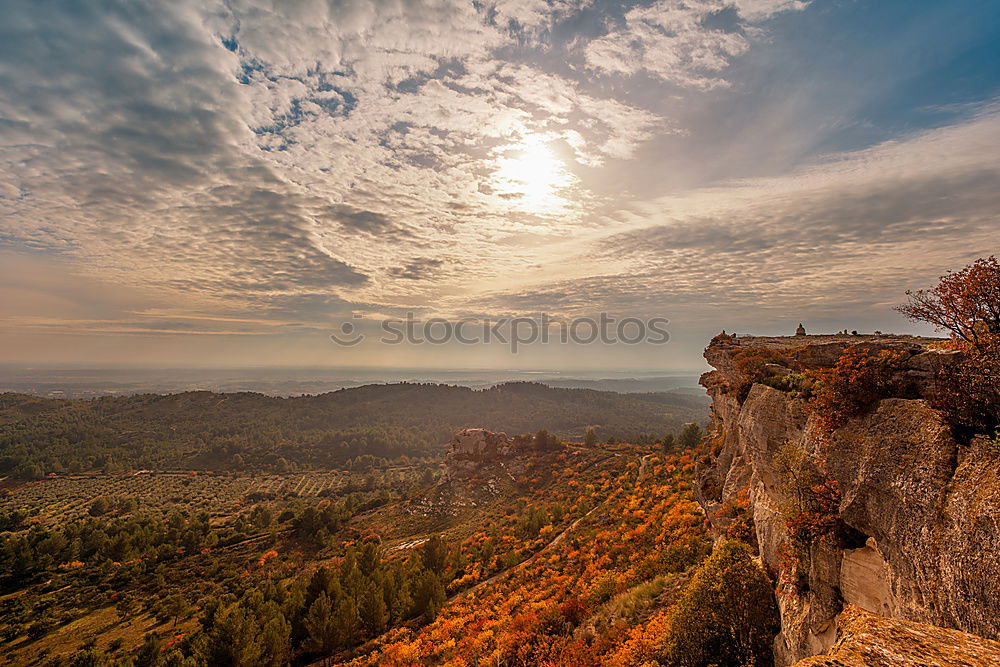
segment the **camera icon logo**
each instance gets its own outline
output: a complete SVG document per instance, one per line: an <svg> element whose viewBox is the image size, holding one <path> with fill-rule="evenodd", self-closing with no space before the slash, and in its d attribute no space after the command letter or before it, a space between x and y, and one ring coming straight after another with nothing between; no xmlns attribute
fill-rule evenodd
<svg viewBox="0 0 1000 667"><path fill-rule="evenodd" d="M363 333L358 333L355 324L350 321L343 321L339 327L339 332L330 333L330 339L337 344L346 347L351 347L360 343L367 337ZM362 315L354 314L352 319L362 319Z"/></svg>

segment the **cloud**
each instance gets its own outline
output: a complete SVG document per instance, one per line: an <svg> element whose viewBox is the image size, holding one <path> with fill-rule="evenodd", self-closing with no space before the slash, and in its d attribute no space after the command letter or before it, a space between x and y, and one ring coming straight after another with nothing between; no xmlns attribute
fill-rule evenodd
<svg viewBox="0 0 1000 667"><path fill-rule="evenodd" d="M729 85L721 74L733 60L748 50L754 35L760 32L757 24L781 12L804 7L806 2L773 0L761 1L750 0L734 3L717 0L661 0L651 5L635 7L625 13L622 24L613 28L604 36L589 43L585 48L587 66L598 72L631 76L640 72L687 87L706 89Z"/></svg>
<svg viewBox="0 0 1000 667"><path fill-rule="evenodd" d="M336 2L262 3L249 0L222 4L137 2L129 5L39 5L15 2L4 6L0 115L4 120L0 173L7 242L68 253L96 276L250 302L275 293L294 294L332 288L364 300L363 286L384 294L388 278L400 252L420 257L447 240L458 242L468 256L492 254L496 239L531 228L546 234L566 234L584 213L589 193L578 187L565 193L572 204L557 216L526 213L490 187L492 150L536 133L560 137L571 161L591 167L631 157L662 121L655 114L608 97L587 93L569 77L494 58L494 51L514 39L502 18L530 7L414 0L396 3ZM551 22L587 3L533 3L539 17Z"/></svg>
<svg viewBox="0 0 1000 667"><path fill-rule="evenodd" d="M567 277L524 291L497 291L478 299L477 309L532 313L539 310L577 315L605 310L633 314L663 313L686 322L727 318L749 323L794 309L804 316L861 317L899 302L906 290L931 285L939 274L999 250L1000 226L996 213L1000 198L1000 157L975 148L1000 142L1000 111L988 107L966 122L823 160L784 176L736 182L637 203L619 213L620 231L591 238L584 248L555 269ZM570 278L572 267L587 262L585 275Z"/></svg>
<svg viewBox="0 0 1000 667"><path fill-rule="evenodd" d="M328 208L330 217L346 227L356 230L369 233L382 233L394 231L396 227L385 214L354 208L344 205L335 205Z"/></svg>
<svg viewBox="0 0 1000 667"><path fill-rule="evenodd" d="M444 264L443 260L430 258L417 258L400 267L392 267L389 272L393 277L402 278L410 280L423 280L437 272L440 267Z"/></svg>
<svg viewBox="0 0 1000 667"><path fill-rule="evenodd" d="M477 313L564 310L774 306L796 298L816 309L834 296L866 307L993 244L997 162L983 147L997 144L995 108L966 122L898 140L819 161L814 152L835 125L852 122L875 93L845 101L834 119L802 112L824 104L816 91L823 83L789 78L789 97L739 89L737 63L764 69L783 63L751 59L755 48L774 37L775 18L807 7L795 0L698 0L618 3L583 0L218 1L51 3L11 0L0 5L0 246L21 255L54 258L72 279L19 293L8 327L57 326L57 306L37 314L30 303L47 289L66 312L67 329L220 332L316 331L351 312ZM129 296L97 314L68 307L71 300L100 303L109 285L129 286ZM548 168L531 159L502 162L526 146L544 145ZM906 254L920 251L929 267L912 268ZM520 190L543 194L545 206L534 205Z"/></svg>

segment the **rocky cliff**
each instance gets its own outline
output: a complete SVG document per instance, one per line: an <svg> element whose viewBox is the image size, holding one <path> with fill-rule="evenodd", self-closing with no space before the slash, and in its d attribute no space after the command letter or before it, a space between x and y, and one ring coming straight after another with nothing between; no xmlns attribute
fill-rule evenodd
<svg viewBox="0 0 1000 667"><path fill-rule="evenodd" d="M457 431L447 445L446 452L446 479L450 481L465 480L478 471L501 465L515 454L514 440L503 433L494 432L481 428L467 428Z"/></svg>
<svg viewBox="0 0 1000 667"><path fill-rule="evenodd" d="M793 338L717 337L705 351L706 360L716 369L701 378L712 399L712 451L700 462L698 495L718 538L732 533L741 519L763 562L779 581L778 596L782 629L775 641L776 664L786 665L830 650L838 640L838 619L849 604L883 617L917 622L1000 640L1000 457L990 443L981 439L960 445L925 400L937 369L953 361L953 353L934 348L932 340L909 337L799 336ZM895 386L908 388L899 395L882 396L831 430L796 389L800 374L832 367L846 349L860 344L873 353L888 349L899 356ZM789 451L811 462L822 473L831 506L826 516L812 517L824 530L806 544L792 536L796 502L788 472ZM757 359L752 382L747 380L748 357ZM814 664L879 664L848 662Z"/></svg>
<svg viewBox="0 0 1000 667"><path fill-rule="evenodd" d="M943 666L994 667L1000 659L1000 643L957 631L919 623L874 615L854 606L848 606L837 618L838 639L826 655L804 659L795 667L938 667Z"/></svg>

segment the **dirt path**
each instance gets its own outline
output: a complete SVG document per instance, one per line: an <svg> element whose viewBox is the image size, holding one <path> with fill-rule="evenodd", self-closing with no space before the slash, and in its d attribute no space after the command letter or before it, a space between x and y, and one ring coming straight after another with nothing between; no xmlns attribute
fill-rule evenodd
<svg viewBox="0 0 1000 667"><path fill-rule="evenodd" d="M636 484L642 481L645 476L645 474L648 462L651 455L647 454L641 457L641 461L639 469L637 475Z"/></svg>
<svg viewBox="0 0 1000 667"><path fill-rule="evenodd" d="M447 605L482 588L497 581L503 577L529 565L537 558L564 540L567 534L577 528L579 524L599 509L603 508L610 500L610 496L599 504L574 521L540 549L524 560L505 569L465 590L455 594L446 600ZM647 463L650 455L646 454L642 456L636 480L637 485L644 478Z"/></svg>
<svg viewBox="0 0 1000 667"><path fill-rule="evenodd" d="M488 585L496 582L505 576L529 565L537 558L564 540L567 534L578 527L580 523L605 506L610 501L610 497L604 500L581 517L575 520L538 551L533 554L526 559L503 570L465 590L447 598L445 604L450 604L459 599L477 591ZM640 465L637 472L636 485L645 477L646 465L651 455L647 454L640 457ZM358 648L353 651L343 653L333 658L335 662L350 656L358 656L364 653L364 648ZM319 667L326 664L322 661L310 663L309 667ZM377 645L379 638L368 641L369 646ZM425 542L426 538L415 540L420 543ZM620 453L614 453L613 456L624 456ZM419 627L415 624L410 627Z"/></svg>

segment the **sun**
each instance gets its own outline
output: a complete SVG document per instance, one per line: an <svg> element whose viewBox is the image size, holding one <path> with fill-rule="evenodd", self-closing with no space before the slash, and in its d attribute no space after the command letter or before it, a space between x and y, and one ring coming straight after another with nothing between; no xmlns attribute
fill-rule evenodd
<svg viewBox="0 0 1000 667"><path fill-rule="evenodd" d="M560 194L576 182L576 178L551 148L552 138L544 135L533 134L522 137L521 142L497 149L496 168L493 178L496 191L502 196L514 203L517 208L534 213L556 213L565 208L568 202Z"/></svg>

